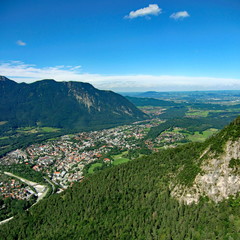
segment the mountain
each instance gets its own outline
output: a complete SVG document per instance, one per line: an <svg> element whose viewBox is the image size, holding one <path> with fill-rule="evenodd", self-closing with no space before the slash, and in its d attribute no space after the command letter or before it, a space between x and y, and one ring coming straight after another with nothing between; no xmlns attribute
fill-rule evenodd
<svg viewBox="0 0 240 240"><path fill-rule="evenodd" d="M136 106L153 106L166 107L181 106L183 105L170 101L166 101L153 98L136 97L132 97L126 96L126 98Z"/></svg>
<svg viewBox="0 0 240 240"><path fill-rule="evenodd" d="M237 197L240 191L240 116L238 118L216 135L205 142L204 149L201 153L201 155L195 159L197 173L192 179L191 184L187 186L178 181L172 181L176 184L171 185L171 195L181 201L187 204L198 203L201 197L206 197L215 202L220 202L231 197Z"/></svg>
<svg viewBox="0 0 240 240"><path fill-rule="evenodd" d="M15 126L47 126L72 129L98 128L140 120L146 118L146 115L139 110L130 102L122 96L111 91L104 91L96 89L90 83L74 82L57 82L53 80L42 80L30 84L22 83L17 83L5 77L0 76L0 121L8 121L9 124Z"/></svg>
<svg viewBox="0 0 240 240"><path fill-rule="evenodd" d="M142 97L149 98L147 97L152 98L157 98L157 97L159 94L159 92L155 91L149 91L141 93L140 93L135 97Z"/></svg>
<svg viewBox="0 0 240 240"><path fill-rule="evenodd" d="M107 169L92 175L80 183L76 183L70 188L60 194L56 194L40 202L32 208L0 227L0 236L4 239L87 239L91 240L100 239L125 239L198 240L214 239L233 240L240 239L240 180L240 164L239 160L240 140L240 118L238 118L214 136L203 143L192 143L183 145L174 149L167 149L118 166Z"/></svg>

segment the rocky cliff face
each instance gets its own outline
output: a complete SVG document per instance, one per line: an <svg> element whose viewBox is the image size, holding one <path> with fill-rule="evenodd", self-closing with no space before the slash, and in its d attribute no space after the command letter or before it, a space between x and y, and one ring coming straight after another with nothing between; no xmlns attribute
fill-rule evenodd
<svg viewBox="0 0 240 240"><path fill-rule="evenodd" d="M176 198L180 201L188 204L197 203L201 197L207 197L215 202L223 201L231 196L235 196L240 190L240 176L239 172L240 150L240 139L234 141L228 140L225 144L223 153L216 157L215 154L211 153L210 149L208 147L201 156L201 158L204 158L201 165L201 171L196 177L191 188L180 184L175 185L171 185L171 195Z"/></svg>
<svg viewBox="0 0 240 240"><path fill-rule="evenodd" d="M135 106L123 97L111 91L101 91L97 89L95 89L92 85L85 83L80 84L75 82L69 82L68 81L67 86L69 90L69 96L73 96L79 103L79 104L83 104L87 109L89 113L92 112L102 112L107 111L107 108L112 108L114 105L115 109L114 107L112 114L122 115L126 115L130 117L132 116L139 117L143 116Z"/></svg>

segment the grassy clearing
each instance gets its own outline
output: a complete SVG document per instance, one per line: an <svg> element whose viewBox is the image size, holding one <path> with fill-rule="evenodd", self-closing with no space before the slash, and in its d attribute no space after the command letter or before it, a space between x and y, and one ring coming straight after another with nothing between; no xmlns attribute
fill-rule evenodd
<svg viewBox="0 0 240 240"><path fill-rule="evenodd" d="M118 155L113 156L114 161L113 162L112 164L114 165L118 165L129 161L131 160L125 157L122 156L128 153L127 151L124 152Z"/></svg>
<svg viewBox="0 0 240 240"><path fill-rule="evenodd" d="M17 132L22 133L37 133L38 131L38 129L33 127L21 127L23 128L19 128L18 127Z"/></svg>
<svg viewBox="0 0 240 240"><path fill-rule="evenodd" d="M190 108L188 112L186 114L187 117L206 117L210 114L208 113L227 113L236 112L240 110L239 108L231 108L224 110L204 110L192 109Z"/></svg>
<svg viewBox="0 0 240 240"><path fill-rule="evenodd" d="M181 128L176 127L171 131L175 133L179 133L188 132L186 131L185 130ZM165 131L168 132L172 132L170 131Z"/></svg>
<svg viewBox="0 0 240 240"><path fill-rule="evenodd" d="M57 136L56 138L52 138L48 139L48 141L52 141L59 140L59 138Z"/></svg>
<svg viewBox="0 0 240 240"><path fill-rule="evenodd" d="M94 165L93 163L89 169L88 168L88 173L90 173L90 174L94 173L94 169L97 167L100 167L104 164L100 163L94 163Z"/></svg>
<svg viewBox="0 0 240 240"><path fill-rule="evenodd" d="M209 129L205 131L202 134L198 132L195 132L192 136L191 134L187 134L188 139L193 142L201 142L205 140L209 137L211 136L219 130L216 129Z"/></svg>
<svg viewBox="0 0 240 240"><path fill-rule="evenodd" d="M203 117L207 117L209 113L209 111L202 110L198 110L190 109L186 114L186 116L192 117L190 116Z"/></svg>
<svg viewBox="0 0 240 240"><path fill-rule="evenodd" d="M4 137L0 137L0 140L8 139L10 137L5 136Z"/></svg>
<svg viewBox="0 0 240 240"><path fill-rule="evenodd" d="M53 132L57 132L61 129L50 127L40 127L34 128L36 127L22 127L24 128L19 128L17 131L17 132L22 133L33 133L44 132L49 133Z"/></svg>
<svg viewBox="0 0 240 240"><path fill-rule="evenodd" d="M114 160L112 164L114 165L118 165L129 161L129 159L127 158L120 158L116 160Z"/></svg>
<svg viewBox="0 0 240 240"><path fill-rule="evenodd" d="M60 130L61 129L49 127L41 127L43 128L39 128L44 132L56 132Z"/></svg>
<svg viewBox="0 0 240 240"><path fill-rule="evenodd" d="M0 126L6 124L8 122L6 121L0 121Z"/></svg>
<svg viewBox="0 0 240 240"><path fill-rule="evenodd" d="M170 133L172 132L177 133L181 133L186 136L186 138L192 142L202 142L204 141L218 131L218 129L212 128L202 132L203 133L200 133L197 131L192 134L190 132L180 128L175 128L171 131L166 131L164 132ZM177 145L182 145L179 143L177 143ZM164 142L163 140L162 142Z"/></svg>
<svg viewBox="0 0 240 240"><path fill-rule="evenodd" d="M148 133L149 132L151 128L145 128L144 131L146 133Z"/></svg>
<svg viewBox="0 0 240 240"><path fill-rule="evenodd" d="M6 146L2 146L1 145L0 150L3 149L10 147L10 145L4 145Z"/></svg>
<svg viewBox="0 0 240 240"><path fill-rule="evenodd" d="M117 165L130 161L131 160L125 157L122 156L128 153L128 151L126 151L122 153L121 154L115 155L112 156L114 160L112 163L112 165L116 166ZM95 169L95 168L100 167L104 166L103 165L103 163L98 163L100 162L91 164L90 168L88 169L88 173L90 174L94 173Z"/></svg>

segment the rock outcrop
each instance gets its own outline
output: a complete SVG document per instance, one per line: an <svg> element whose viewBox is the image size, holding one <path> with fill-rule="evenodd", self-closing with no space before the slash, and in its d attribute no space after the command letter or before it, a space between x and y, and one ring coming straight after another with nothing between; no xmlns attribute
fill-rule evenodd
<svg viewBox="0 0 240 240"><path fill-rule="evenodd" d="M197 203L201 197L207 197L215 202L219 202L230 197L231 196L235 196L240 190L240 178L238 166L231 163L234 162L239 161L240 157L240 140L234 141L230 140L226 142L224 148L224 152L217 157L212 154L208 148L201 157L205 159L201 162L201 171L196 177L191 187L180 184L172 185L171 188L172 188L171 195L176 198L180 201L188 204Z"/></svg>

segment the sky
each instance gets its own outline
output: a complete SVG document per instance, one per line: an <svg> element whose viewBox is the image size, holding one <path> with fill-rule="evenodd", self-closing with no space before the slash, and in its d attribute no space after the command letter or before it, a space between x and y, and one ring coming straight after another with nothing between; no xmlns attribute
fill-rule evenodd
<svg viewBox="0 0 240 240"><path fill-rule="evenodd" d="M54 79L58 81L79 81L88 82L101 89L106 89L121 92L147 91L230 90L240 90L240 0L209 0L205 1L195 0L100 0L0 0L0 74L8 77L18 82L30 82L43 79Z"/></svg>

